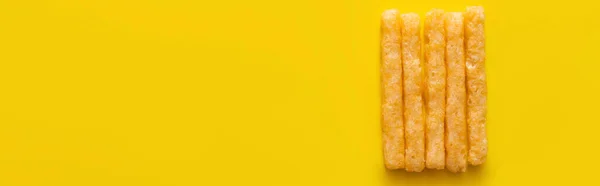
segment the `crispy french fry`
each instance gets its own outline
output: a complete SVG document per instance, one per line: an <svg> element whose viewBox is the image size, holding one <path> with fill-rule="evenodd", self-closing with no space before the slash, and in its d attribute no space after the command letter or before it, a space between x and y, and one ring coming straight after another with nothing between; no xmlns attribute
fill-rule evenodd
<svg viewBox="0 0 600 186"><path fill-rule="evenodd" d="M485 162L487 154L487 141L485 125L486 125L486 114L487 110L486 106L487 94L487 90L485 68L485 55L484 12L483 7L476 6L467 7L465 15L465 38L466 44L465 48L466 56L466 76L467 98L467 121L469 136L469 147L468 160L471 165L478 165Z"/></svg>
<svg viewBox="0 0 600 186"><path fill-rule="evenodd" d="M451 12L444 15L445 28L447 40L446 47L447 79L446 129L446 137L445 141L447 154L446 159L446 168L452 172L465 172L467 167L467 137L466 114L466 98L465 75L464 42L464 22L463 14L459 12Z"/></svg>
<svg viewBox="0 0 600 186"><path fill-rule="evenodd" d="M406 147L405 161L406 165L406 170L410 172L419 172L424 169L425 149L424 122L422 92L423 94L422 81L422 69L420 59L420 41L419 37L420 31L420 18L416 13L401 14L402 24L402 57L404 89L404 111L405 125Z"/></svg>
<svg viewBox="0 0 600 186"><path fill-rule="evenodd" d="M445 163L444 132L445 104L446 90L446 78L445 55L446 40L444 26L444 11L440 9L434 9L426 14L424 29L425 47L425 77L426 123L426 167L430 169L444 169Z"/></svg>
<svg viewBox="0 0 600 186"><path fill-rule="evenodd" d="M405 149L404 128L402 110L403 112L402 83L401 45L401 21L397 9L386 10L382 15L381 28L381 62L382 103L381 107L382 111L382 134L384 161L386 168L391 169L400 169L405 167Z"/></svg>

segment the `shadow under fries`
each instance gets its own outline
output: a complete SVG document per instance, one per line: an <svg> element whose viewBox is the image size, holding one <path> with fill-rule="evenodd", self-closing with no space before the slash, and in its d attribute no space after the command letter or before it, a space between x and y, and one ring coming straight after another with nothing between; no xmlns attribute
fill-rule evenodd
<svg viewBox="0 0 600 186"><path fill-rule="evenodd" d="M386 173L385 172L386 181L387 185L391 186L406 185L460 185L468 183L481 183L484 170L485 172L485 164L477 166L469 166L466 172L462 173L453 173L446 170L434 170L426 169L422 172L407 172L404 170L388 170L384 168Z"/></svg>

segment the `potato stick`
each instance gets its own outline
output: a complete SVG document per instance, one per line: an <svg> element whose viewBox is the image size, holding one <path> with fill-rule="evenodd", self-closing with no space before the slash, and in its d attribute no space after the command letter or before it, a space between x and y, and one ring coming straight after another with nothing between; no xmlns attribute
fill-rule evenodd
<svg viewBox="0 0 600 186"><path fill-rule="evenodd" d="M426 14L424 29L425 47L425 81L426 119L426 159L426 167L430 169L444 169L445 163L444 134L445 101L446 93L446 78L445 55L445 48L446 46L443 15L444 11L440 9L434 9Z"/></svg>
<svg viewBox="0 0 600 186"><path fill-rule="evenodd" d="M465 36L466 44L465 48L466 58L466 76L467 98L467 121L469 137L469 145L468 160L471 165L478 165L485 162L487 153L487 141L485 125L486 125L486 106L487 92L485 68L485 55L484 14L483 7L477 6L467 7L465 15Z"/></svg>
<svg viewBox="0 0 600 186"><path fill-rule="evenodd" d="M446 137L445 141L446 147L446 168L452 172L465 172L467 167L467 137L466 114L466 98L465 75L464 44L464 35L463 14L459 12L453 12L444 14L445 27L447 40L446 47L447 79L447 93L446 116Z"/></svg>
<svg viewBox="0 0 600 186"><path fill-rule="evenodd" d="M382 16L381 27L381 57L382 105L382 134L384 161L386 168L391 169L397 169L404 168L405 164L404 155L405 151L404 130L402 111L402 75L401 52L401 31L399 15L397 10L392 9L384 12Z"/></svg>
<svg viewBox="0 0 600 186"><path fill-rule="evenodd" d="M423 91L422 86L422 69L420 59L420 42L419 38L420 30L420 18L416 13L401 14L402 26L402 58L403 74L404 96L404 113L405 123L406 149L405 156L406 170L410 172L421 172L424 168L425 151L423 103L422 96Z"/></svg>

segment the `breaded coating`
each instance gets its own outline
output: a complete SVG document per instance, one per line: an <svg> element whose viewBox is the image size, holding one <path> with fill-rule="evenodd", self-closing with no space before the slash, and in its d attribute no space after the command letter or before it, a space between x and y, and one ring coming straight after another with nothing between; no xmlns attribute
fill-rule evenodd
<svg viewBox="0 0 600 186"><path fill-rule="evenodd" d="M465 75L464 42L464 20L462 12L453 12L444 14L445 28L447 41L446 44L447 83L446 126L446 137L445 141L446 147L446 168L452 172L465 172L467 168L467 137L466 114L466 98Z"/></svg>
<svg viewBox="0 0 600 186"><path fill-rule="evenodd" d="M469 145L468 160L471 165L479 165L485 162L487 154L486 118L487 107L486 105L487 95L487 91L485 67L485 45L484 22L485 19L483 7L479 6L467 7L465 15L465 30L466 76L467 98L467 122L469 137Z"/></svg>
<svg viewBox="0 0 600 186"><path fill-rule="evenodd" d="M404 158L405 149L403 115L402 80L401 47L401 21L397 9L386 10L382 15L381 26L381 68L382 100L381 104L382 114L382 137L383 145L384 163L387 169L400 169L405 167L405 156Z"/></svg>
<svg viewBox="0 0 600 186"><path fill-rule="evenodd" d="M424 169L425 157L424 114L423 109L423 104L422 69L420 59L420 18L416 13L401 14L402 24L402 57L404 88L404 113L405 125L406 147L405 161L406 163L406 170L410 172L420 172Z"/></svg>
<svg viewBox="0 0 600 186"><path fill-rule="evenodd" d="M444 18L443 20L444 11L440 9L434 9L427 13L425 18L424 33L425 43L424 47L425 65L425 79L426 121L426 131L425 135L426 143L426 167L430 169L444 169L445 165L444 130L446 87L446 77L445 54L446 40L444 26Z"/></svg>

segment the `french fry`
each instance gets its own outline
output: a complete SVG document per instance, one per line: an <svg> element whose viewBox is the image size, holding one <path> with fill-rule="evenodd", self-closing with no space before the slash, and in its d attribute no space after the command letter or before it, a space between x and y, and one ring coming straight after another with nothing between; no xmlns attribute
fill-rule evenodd
<svg viewBox="0 0 600 186"><path fill-rule="evenodd" d="M403 112L402 83L401 45L401 22L397 9L386 10L382 15L381 28L381 59L382 103L381 107L382 111L382 137L383 145L384 163L387 169L400 169L405 167L405 149L404 128L402 110Z"/></svg>
<svg viewBox="0 0 600 186"><path fill-rule="evenodd" d="M446 92L446 78L445 55L446 40L444 26L444 11L440 9L434 9L426 14L424 29L425 47L425 78L426 122L426 138L426 167L430 169L444 169L445 163L444 132L445 104Z"/></svg>
<svg viewBox="0 0 600 186"><path fill-rule="evenodd" d="M402 24L402 57L404 89L404 111L405 125L406 147L405 158L406 170L410 172L420 172L424 169L425 149L424 122L422 92L423 94L422 79L422 69L420 59L420 41L419 37L420 31L420 18L416 13L401 14Z"/></svg>
<svg viewBox="0 0 600 186"><path fill-rule="evenodd" d="M446 168L452 172L465 172L467 167L467 137L466 114L466 98L465 75L464 42L464 22L463 14L459 12L453 12L444 14L445 27L447 40L446 47L447 79L446 129L446 137L445 141L446 147Z"/></svg>
<svg viewBox="0 0 600 186"><path fill-rule="evenodd" d="M479 165L485 162L487 154L487 141L485 125L486 125L486 114L487 110L486 106L487 94L487 90L485 68L485 57L484 12L483 7L476 6L467 7L465 15L465 38L466 44L465 48L466 56L466 76L467 98L467 121L469 137L469 143L468 162L472 165Z"/></svg>

